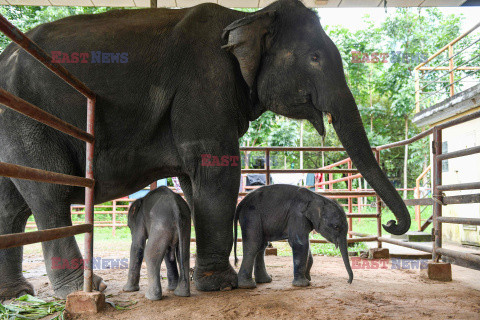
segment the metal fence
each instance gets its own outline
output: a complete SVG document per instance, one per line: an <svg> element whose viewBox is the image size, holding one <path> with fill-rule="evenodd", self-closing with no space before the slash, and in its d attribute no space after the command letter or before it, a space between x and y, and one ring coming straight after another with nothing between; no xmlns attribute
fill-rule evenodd
<svg viewBox="0 0 480 320"><path fill-rule="evenodd" d="M39 122L85 142L86 142L86 174L85 178L37 169L8 163L0 162L0 176L73 186L85 187L85 224L24 233L9 234L0 236L0 249L4 249L14 247L72 236L78 234L85 233L85 256L87 260L84 273L84 291L92 292L93 237L94 184L93 167L94 145L94 122L95 94L84 84L60 65L52 62L52 58L34 42L1 15L0 16L0 31L21 47L46 67L87 98L87 128L86 132L50 114L22 99L0 88L0 103Z"/></svg>
<svg viewBox="0 0 480 320"><path fill-rule="evenodd" d="M443 100L480 82L480 33L475 31L480 27L480 22L469 30L453 40L423 62L414 68L415 82L415 104L417 113L426 106L431 106Z"/></svg>

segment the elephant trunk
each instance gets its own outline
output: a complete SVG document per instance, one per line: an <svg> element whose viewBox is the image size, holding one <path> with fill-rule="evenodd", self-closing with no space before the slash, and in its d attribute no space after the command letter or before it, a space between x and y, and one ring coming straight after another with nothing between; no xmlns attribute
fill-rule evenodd
<svg viewBox="0 0 480 320"><path fill-rule="evenodd" d="M353 97L349 89L345 88L347 92L343 91L338 97L335 102L335 107L329 112L331 113L333 126L342 144L356 167L394 214L398 222L398 225L394 220L390 220L387 224L383 226L387 232L397 235L403 234L409 230L411 222L410 215L401 197L380 167L374 156L365 131L363 125L360 115Z"/></svg>
<svg viewBox="0 0 480 320"><path fill-rule="evenodd" d="M348 283L351 284L353 280L353 274L350 263L348 253L347 242L346 238L341 238L338 242L338 244L343 260L345 267L347 270L349 276Z"/></svg>

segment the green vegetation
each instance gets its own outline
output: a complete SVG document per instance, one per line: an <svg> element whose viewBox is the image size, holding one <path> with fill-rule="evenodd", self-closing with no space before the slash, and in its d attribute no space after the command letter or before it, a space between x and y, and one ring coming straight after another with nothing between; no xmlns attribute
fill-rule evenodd
<svg viewBox="0 0 480 320"><path fill-rule="evenodd" d="M27 294L16 299L9 304L4 305L0 303L0 318L5 320L16 319L26 319L31 320L36 319L40 319L59 312L58 315L50 319L54 320L59 319L64 319L63 315L63 311L65 307L65 300L58 300L47 302Z"/></svg>

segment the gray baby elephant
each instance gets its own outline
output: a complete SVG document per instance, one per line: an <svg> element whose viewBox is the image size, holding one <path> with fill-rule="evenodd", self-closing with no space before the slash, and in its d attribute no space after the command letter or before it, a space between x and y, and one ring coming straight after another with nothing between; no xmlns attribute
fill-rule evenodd
<svg viewBox="0 0 480 320"><path fill-rule="evenodd" d="M238 275L238 287L243 288L255 288L257 283L267 283L272 281L265 268L264 253L268 242L287 239L292 249L294 266L294 276L293 285L302 287L310 284L310 270L313 263L313 259L309 245L309 233L314 229L329 241L339 247L349 276L348 284L352 282L353 276L347 250L347 238L348 226L344 210L337 202L317 194L305 188L289 185L278 184L260 188L248 194L237 207L235 218L235 264L238 260L236 253L237 225L239 219L242 231L243 251L243 259ZM252 270L255 264L255 282L252 278Z"/></svg>
<svg viewBox="0 0 480 320"><path fill-rule="evenodd" d="M160 187L150 192L144 197L135 201L130 207L128 215L128 225L131 230L132 240L128 278L127 284L123 287L123 291L138 291L141 266L145 252L147 267L149 286L145 296L151 300L160 300L162 296L160 269L162 261L165 258L167 268L168 290L174 290L174 294L178 296L190 296L190 290L189 276L191 217L189 207L182 197L166 187ZM180 276L177 267L177 260L180 267Z"/></svg>

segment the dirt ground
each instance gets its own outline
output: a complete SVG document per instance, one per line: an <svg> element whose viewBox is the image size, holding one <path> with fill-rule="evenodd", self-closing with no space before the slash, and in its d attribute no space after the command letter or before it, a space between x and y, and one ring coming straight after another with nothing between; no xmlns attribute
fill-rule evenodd
<svg viewBox="0 0 480 320"><path fill-rule="evenodd" d="M258 319L415 319L480 319L480 272L455 266L453 266L453 282L444 283L421 278L419 270L392 269L390 264L387 269L354 269L354 280L350 286L347 282L347 275L340 257L314 256L311 287L299 288L291 286L293 265L291 257L276 257L268 256L266 259L267 269L273 277L273 283L260 285L254 290L237 289L223 292L198 292L192 285L192 296L188 298L177 297L166 290L167 283L166 279L162 280L164 299L153 302L145 299L144 294L147 287L146 267L143 265L139 292L129 293L121 292L127 277L127 269L97 270L96 273L103 277L109 287L105 292L108 301L120 306L136 303L127 310L117 310L108 304L104 313L80 319ZM28 255L24 263L25 275L33 283L40 298L52 297L53 292L45 275L43 263L40 255ZM166 276L165 266L162 266L162 276Z"/></svg>

